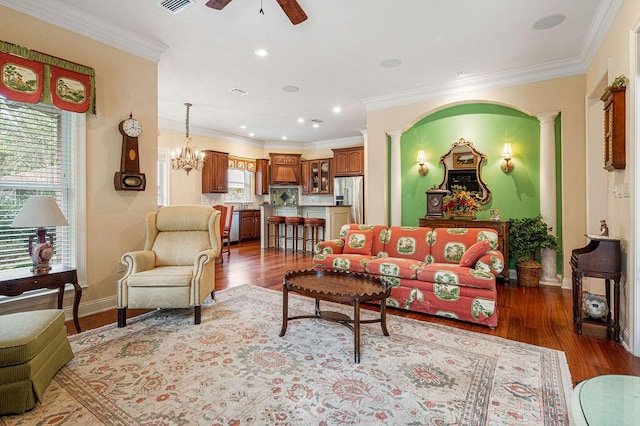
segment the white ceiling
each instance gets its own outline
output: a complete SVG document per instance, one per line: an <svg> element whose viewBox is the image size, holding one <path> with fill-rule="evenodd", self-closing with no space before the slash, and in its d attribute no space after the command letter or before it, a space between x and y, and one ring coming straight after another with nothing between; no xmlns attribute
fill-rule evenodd
<svg viewBox="0 0 640 426"><path fill-rule="evenodd" d="M184 129L185 102L191 102L190 120L193 132L199 129L234 135L239 139L282 143L282 135L291 143L326 141L359 136L366 127L366 110L412 102L472 87L493 87L583 73L617 12L622 0L298 0L309 18L298 26L293 26L274 0L263 0L264 15L259 14L261 0L233 0L222 12L206 7L206 0L196 0L186 10L174 15L157 5L158 0L0 0L0 3L159 62L159 119L162 126ZM554 14L567 16L562 25L546 30L535 30L532 25L539 19ZM296 122L299 117L322 120L320 129ZM401 59L401 66L383 69L379 62L390 58ZM266 48L271 54L263 59L253 55L256 48ZM289 84L300 88L297 93L288 93L281 89ZM249 92L244 97L229 93L232 87ZM342 107L340 115L331 111L336 104Z"/></svg>

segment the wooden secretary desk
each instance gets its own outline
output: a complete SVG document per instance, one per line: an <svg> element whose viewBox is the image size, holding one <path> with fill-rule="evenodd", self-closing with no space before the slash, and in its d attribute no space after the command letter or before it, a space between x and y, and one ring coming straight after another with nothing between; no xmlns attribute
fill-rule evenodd
<svg viewBox="0 0 640 426"><path fill-rule="evenodd" d="M504 284L508 284L509 280L509 246L508 242L509 238L509 221L484 220L480 219L469 220L449 219L442 217L424 217L419 219L419 227L442 228L487 228L495 230L498 234L498 249L503 255L505 263L504 270L497 276L502 279Z"/></svg>

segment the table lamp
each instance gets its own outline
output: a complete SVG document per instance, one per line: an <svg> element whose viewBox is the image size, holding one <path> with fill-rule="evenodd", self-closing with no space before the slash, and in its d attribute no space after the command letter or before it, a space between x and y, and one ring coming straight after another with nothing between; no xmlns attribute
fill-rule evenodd
<svg viewBox="0 0 640 426"><path fill-rule="evenodd" d="M32 272L39 274L46 274L50 271L49 261L53 255L53 236L47 233L45 227L56 226L67 226L68 223L57 204L54 198L47 196L31 196L15 218L11 226L15 228L28 228L33 227L37 228L36 235L29 235L29 253L33 263ZM37 236L37 243L32 242ZM47 234L49 238L47 242Z"/></svg>

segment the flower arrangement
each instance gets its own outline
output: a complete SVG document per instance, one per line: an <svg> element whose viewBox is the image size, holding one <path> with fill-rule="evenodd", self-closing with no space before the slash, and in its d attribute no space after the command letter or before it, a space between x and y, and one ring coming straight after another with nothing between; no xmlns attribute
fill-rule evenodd
<svg viewBox="0 0 640 426"><path fill-rule="evenodd" d="M481 207L475 197L471 192L466 190L466 187L458 185L453 185L451 194L444 197L442 210L449 215L474 216L476 212L481 211Z"/></svg>

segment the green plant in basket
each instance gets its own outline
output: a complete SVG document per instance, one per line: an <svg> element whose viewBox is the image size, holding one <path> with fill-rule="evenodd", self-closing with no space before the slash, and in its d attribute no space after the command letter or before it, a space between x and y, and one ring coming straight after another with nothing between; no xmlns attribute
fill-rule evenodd
<svg viewBox="0 0 640 426"><path fill-rule="evenodd" d="M514 219L510 219L509 232L509 248L510 256L516 260L516 269L518 276L518 280L521 285L532 287L537 287L540 277L541 264L537 260L538 256L542 249L549 248L554 250L558 250L558 244L557 237L551 234L552 228L547 225L543 220L541 215L533 217ZM524 279L520 275L525 275Z"/></svg>
<svg viewBox="0 0 640 426"><path fill-rule="evenodd" d="M557 237L551 234L552 228L547 225L543 220L541 215L533 217L510 219L509 234L509 246L510 256L516 259L517 262L533 261L537 263L537 258L540 251L545 248L557 250L558 246Z"/></svg>

